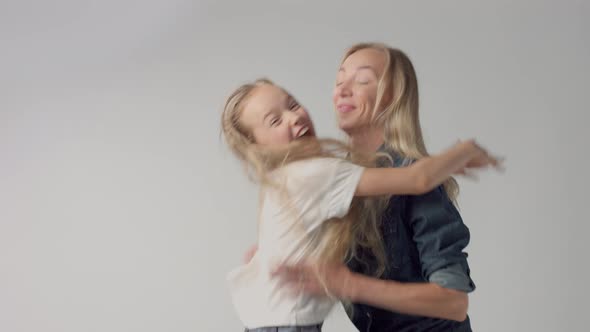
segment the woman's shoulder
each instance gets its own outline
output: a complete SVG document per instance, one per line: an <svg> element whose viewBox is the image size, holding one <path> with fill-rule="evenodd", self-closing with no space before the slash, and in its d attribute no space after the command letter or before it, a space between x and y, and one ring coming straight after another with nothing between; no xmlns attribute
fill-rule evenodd
<svg viewBox="0 0 590 332"><path fill-rule="evenodd" d="M405 156L397 151L384 145L379 148L378 153L380 157L378 160L378 165L381 167L403 167L408 166L416 160Z"/></svg>

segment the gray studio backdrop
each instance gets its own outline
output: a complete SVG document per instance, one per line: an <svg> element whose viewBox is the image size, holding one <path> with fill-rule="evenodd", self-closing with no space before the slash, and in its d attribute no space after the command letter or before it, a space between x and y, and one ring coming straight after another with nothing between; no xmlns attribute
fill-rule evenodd
<svg viewBox="0 0 590 332"><path fill-rule="evenodd" d="M421 118L430 152L440 151L460 138L477 137L486 147L507 157L506 174L484 173L477 183L461 179L460 210L473 235L468 257L477 289L470 297L470 313L476 331L579 331L586 330L588 263L588 120L590 6L587 1L452 1L410 2L382 1L157 1L1 1L0 8L0 332L241 331L224 284L226 272L238 264L245 249L255 241L256 191L219 138L219 116L224 97L240 83L264 75L287 87L309 109L322 136L340 137L331 108L331 93L339 60L346 47L358 41L382 41L407 51L418 70L421 96ZM324 331L355 331L340 308L327 320Z"/></svg>

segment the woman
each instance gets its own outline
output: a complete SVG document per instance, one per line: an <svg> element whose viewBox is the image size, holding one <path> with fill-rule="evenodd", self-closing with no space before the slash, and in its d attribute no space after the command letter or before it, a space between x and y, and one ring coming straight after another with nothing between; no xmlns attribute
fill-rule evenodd
<svg viewBox="0 0 590 332"><path fill-rule="evenodd" d="M467 315L468 293L475 289L464 250L469 242L470 234L454 204L458 191L457 183L450 178L443 185L428 193L417 196L397 196L392 198L388 209L382 218L381 233L387 253L387 269L378 279L374 272L374 261L370 254L350 262L348 266L336 265L321 268L326 283L319 283L313 272L317 267L313 265L284 266L276 272L292 279L291 286L313 294L324 293L324 284L331 295L355 303L349 317L360 331L471 331L470 322ZM353 46L345 53L338 72L333 98L340 128L344 131L355 149L367 151L379 150L391 154L396 166L404 166L415 160L428 155L424 143L419 120L417 79L412 63L402 51L378 43L362 43Z"/></svg>

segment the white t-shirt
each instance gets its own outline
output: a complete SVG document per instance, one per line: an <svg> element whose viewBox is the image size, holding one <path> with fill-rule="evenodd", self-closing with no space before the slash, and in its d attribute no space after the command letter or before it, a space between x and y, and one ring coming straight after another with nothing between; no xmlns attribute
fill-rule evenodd
<svg viewBox="0 0 590 332"><path fill-rule="evenodd" d="M289 294L288 289L281 287L279 277L271 277L271 271L280 263L294 264L312 256L317 252L320 245L323 222L332 218L342 218L348 213L351 202L364 169L344 160L333 158L314 158L291 163L271 173L271 177L285 195L275 188L267 188L263 194L259 226L258 250L249 263L241 266L229 273L228 282L234 306L243 324L248 328L275 326L312 325L322 323L334 305L334 300L324 297L316 297L303 294L297 295Z"/></svg>

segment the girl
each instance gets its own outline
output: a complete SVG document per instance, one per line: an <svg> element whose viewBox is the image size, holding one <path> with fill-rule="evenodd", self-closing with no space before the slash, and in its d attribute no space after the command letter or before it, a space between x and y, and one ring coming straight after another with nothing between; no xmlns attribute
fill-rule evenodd
<svg viewBox="0 0 590 332"><path fill-rule="evenodd" d="M367 198L353 203L353 197L363 197L398 194L419 194L427 192L442 183L453 174L463 173L467 169L498 165L497 161L472 141L462 142L440 155L421 159L409 167L399 168L381 168L363 167L345 160L346 153L355 156L355 163L367 166L375 164L376 158L360 157L345 145L336 141L316 139L314 126L305 109L288 93L268 80L262 79L240 87L228 98L222 116L222 132L231 150L246 166L249 174L261 184L260 214L258 223L258 250L249 263L229 273L228 279L233 302L238 314L248 331L264 331L281 328L287 331L320 331L322 323L336 301L331 297L295 294L283 287L281 278L272 275L272 271L281 264L296 264L304 260L312 259L323 264L339 263L352 258L360 248L371 250L381 266L384 262L384 255L378 228L379 204L369 204Z"/></svg>

